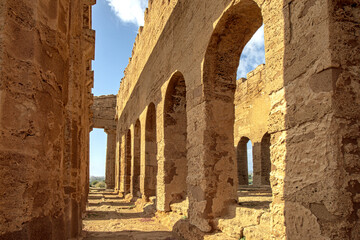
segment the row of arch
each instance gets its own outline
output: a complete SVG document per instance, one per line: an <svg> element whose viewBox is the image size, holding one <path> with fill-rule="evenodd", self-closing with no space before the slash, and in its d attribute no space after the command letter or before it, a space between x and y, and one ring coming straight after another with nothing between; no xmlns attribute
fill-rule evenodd
<svg viewBox="0 0 360 240"><path fill-rule="evenodd" d="M164 113L164 157L165 159L163 169L164 178L163 180L164 186L165 210L170 210L170 204L179 201L186 199L187 153L187 129L186 106L186 91L185 80L183 76L180 72L176 72L172 77L169 83L165 98ZM130 193L135 197L143 197L148 198L156 195L157 187L158 164L157 153L156 109L154 103L150 103L147 109L145 124L144 161L143 167L141 163L141 124L139 118L135 121L133 135L131 129L127 130L125 140L124 193Z"/></svg>
<svg viewBox="0 0 360 240"><path fill-rule="evenodd" d="M270 134L266 132L262 138L260 143L255 142L253 147L251 140L247 137L241 137L239 142L238 142L236 154L237 158L238 174L238 185L250 185L249 178L249 174L252 173L253 175L253 181L251 184L256 186L265 185L270 185L270 173L271 169L270 152ZM248 148L249 142L252 149L251 154L253 166L253 170L250 172L249 165L249 155ZM254 148L257 153L258 154L254 154Z"/></svg>
<svg viewBox="0 0 360 240"><path fill-rule="evenodd" d="M156 115L155 106L152 102L148 107L145 124L146 136L144 150L145 160L140 172L134 168L139 168L139 157L132 157L131 154L138 154L138 149L143 147L131 147L131 131L126 134L126 193L140 189L141 194L147 197L157 194L158 207L160 200L164 205L164 210L169 210L171 203L189 198L189 205L207 203L205 208L192 208L190 216L191 221L203 231L208 231L212 227L203 225L203 219L212 219L223 214L230 202L237 198L237 170L236 151L234 151L234 121L235 117L234 98L236 87L236 73L242 51L246 44L254 34L263 24L261 10L257 3L252 0L245 0L234 3L223 14L219 20L211 36L202 64L202 87L200 104L189 107L186 100L186 86L184 76L179 72L174 73L169 82L165 97L163 117L164 135L164 147L159 148L157 144ZM191 131L187 132L187 119L194 125L194 117L185 115L190 111L194 112L201 123L201 129L191 125ZM202 139L195 143L201 145L201 151L187 153L195 149L186 146L195 138ZM164 166L158 166L157 155L159 150L164 151L161 155L164 159L163 163L159 161ZM269 182L268 173L263 176L265 182ZM142 135L136 129L132 132L138 135ZM135 128L141 129L139 124L135 124ZM264 155L270 155L268 150ZM161 182L161 187L155 185ZM138 145L138 141L133 142ZM143 187L140 182L144 182Z"/></svg>
<svg viewBox="0 0 360 240"><path fill-rule="evenodd" d="M165 96L163 117L164 125L164 160L163 173L163 179L157 179L158 171L159 167L157 155L158 151L157 147L156 114L155 103L150 103L147 109L145 127L144 166L141 166L141 124L138 118L134 124L133 139L132 141L131 130L127 130L125 148L125 193L131 193L135 197L143 197L148 198L157 195L157 181L163 181L164 185L164 189L162 189L165 201L165 210L169 212L171 203L179 202L185 200L187 196L187 185L186 180L188 173L187 148L187 124L186 101L186 86L184 77L178 70L170 79ZM270 155L270 134L266 133L263 137L260 146L261 161L254 161L254 166L260 164L260 172L254 173L255 177L254 185L270 185L270 172L271 168ZM247 144L251 140L246 137L242 137L237 145L236 152L238 175L238 185L249 185Z"/></svg>
<svg viewBox="0 0 360 240"><path fill-rule="evenodd" d="M125 138L125 153L124 176L124 193L132 193L136 197L143 195L147 197L156 196L156 179L158 167L157 160L156 131L156 117L155 106L152 102L148 107L147 111L145 127L146 131L145 132L145 165L143 168L143 181L141 181L141 126L140 121L138 118L134 126L134 137L132 143L132 136L130 128L127 132ZM141 183L144 184L142 194L141 191Z"/></svg>

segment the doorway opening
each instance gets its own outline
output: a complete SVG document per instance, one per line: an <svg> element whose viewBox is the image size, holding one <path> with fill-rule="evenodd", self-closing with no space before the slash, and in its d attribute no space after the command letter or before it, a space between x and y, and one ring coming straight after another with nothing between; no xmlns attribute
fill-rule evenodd
<svg viewBox="0 0 360 240"><path fill-rule="evenodd" d="M156 126L156 111L154 103L150 103L147 110L146 120L145 127L145 174L145 185L144 194L147 201L151 197L156 197L157 175L158 170L157 157L157 140L156 131L157 133Z"/></svg>
<svg viewBox="0 0 360 240"><path fill-rule="evenodd" d="M165 150L164 154L165 160L165 211L176 210L182 212L182 209L185 209L184 213L187 213L186 199L187 195L186 177L188 172L187 169L187 125L186 102L186 86L184 77L179 71L173 74L170 80L165 97L164 116L164 134Z"/></svg>
<svg viewBox="0 0 360 240"><path fill-rule="evenodd" d="M89 172L90 170L89 178L90 176L89 183L89 188L104 189L106 188L105 176L106 158L107 136L103 129L94 128L90 135L90 161Z"/></svg>
<svg viewBox="0 0 360 240"><path fill-rule="evenodd" d="M238 185L241 186L253 185L253 161L252 148L252 144L250 139L246 137L242 137L239 142L237 146L237 153L238 175Z"/></svg>

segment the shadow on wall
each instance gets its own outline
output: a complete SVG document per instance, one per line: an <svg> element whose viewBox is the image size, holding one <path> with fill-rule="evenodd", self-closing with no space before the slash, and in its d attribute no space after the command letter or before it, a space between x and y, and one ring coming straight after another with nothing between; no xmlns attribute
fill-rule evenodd
<svg viewBox="0 0 360 240"><path fill-rule="evenodd" d="M174 73L169 82L165 98L164 113L164 139L165 147L164 151L165 191L165 205L164 207L165 211L170 211L170 204L183 201L187 198L187 192L186 179L188 171L187 170L187 125L186 102L186 86L184 76L179 72Z"/></svg>
<svg viewBox="0 0 360 240"><path fill-rule="evenodd" d="M359 55L360 37L353 32L359 32L360 20L358 16L359 8L359 1L289 1L284 1L283 16L285 20L284 39L285 45L283 62L284 66L284 96L285 100L281 110L285 120L283 127L287 132L278 133L276 137L277 142L282 141L285 147L277 146L277 155L285 155L286 163L284 172L278 172L278 176L284 177L283 181L284 187L284 206L285 218L278 220L286 226L286 234L289 238L304 239L360 239L360 206L358 198L360 192L359 149L360 132L359 127L360 112L359 97ZM293 17L302 9L300 18ZM323 22L318 19L329 19ZM282 210L280 205L277 210Z"/></svg>
<svg viewBox="0 0 360 240"><path fill-rule="evenodd" d="M156 111L154 103L150 103L148 107L147 112L145 126L145 164L144 181L145 185L143 194L146 199L148 199L153 196L156 196L157 180L156 176L158 171L157 155L156 128Z"/></svg>

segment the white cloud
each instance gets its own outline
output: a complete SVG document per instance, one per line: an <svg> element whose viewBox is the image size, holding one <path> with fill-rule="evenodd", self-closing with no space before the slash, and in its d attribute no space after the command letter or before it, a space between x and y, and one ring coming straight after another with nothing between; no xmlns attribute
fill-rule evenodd
<svg viewBox="0 0 360 240"><path fill-rule="evenodd" d="M147 0L106 0L109 5L113 11L120 20L127 23L131 23L135 24L139 26L143 26L144 24L144 12L147 6L148 2Z"/></svg>
<svg viewBox="0 0 360 240"><path fill-rule="evenodd" d="M240 60L240 62L237 73L237 79L241 78L242 77L246 78L246 74L250 71L254 70L258 65L265 63L264 37L264 25L260 27L247 44L243 50Z"/></svg>

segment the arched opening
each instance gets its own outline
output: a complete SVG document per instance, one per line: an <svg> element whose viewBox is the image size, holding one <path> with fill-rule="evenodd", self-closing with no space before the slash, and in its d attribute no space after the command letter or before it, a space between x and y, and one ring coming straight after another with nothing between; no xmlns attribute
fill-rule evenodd
<svg viewBox="0 0 360 240"><path fill-rule="evenodd" d="M248 138L241 138L237 144L234 140L234 129L235 117L235 94L238 84L236 80L240 58L244 48L257 31L263 24L261 9L254 0L242 0L232 4L223 14L217 23L208 46L203 65L203 74L204 94L206 106L206 128L204 138L206 143L204 156L207 185L208 189L205 193L206 207L202 216L208 217L211 226L211 219L219 217L224 218L218 224L233 224L235 228L239 230L244 228L243 216L242 211L246 211L253 215L259 212L266 213L271 201L271 194L265 193L256 186L249 186L249 166L251 171L248 154L252 148L247 148L251 143ZM250 104L244 109L241 124L237 130L249 133L248 137L252 138L254 148L261 146L256 142L262 140L257 134L263 129L257 129L257 125L250 126L249 121L257 121L257 112L251 113L251 109L258 106ZM246 96L256 95L258 88L248 89L241 88ZM247 185L237 191L238 185L236 179L242 185ZM261 223L265 226L270 226L270 221L266 220ZM238 159L235 155L234 146L238 153ZM259 159L260 155L253 156ZM197 218L194 222L202 220ZM231 223L226 220L231 218ZM238 162L239 168L235 168ZM230 204L235 202L239 204Z"/></svg>
<svg viewBox="0 0 360 240"><path fill-rule="evenodd" d="M126 194L130 193L131 179L131 157L132 159L131 152L131 132L129 129L126 135L125 150L125 194Z"/></svg>
<svg viewBox="0 0 360 240"><path fill-rule="evenodd" d="M206 53L203 66L203 73L204 95L206 103L206 127L204 139L206 143L204 157L206 161L207 182L209 191L205 193L205 198L207 205L204 215L211 219L213 217L221 216L229 205L229 202L236 201L237 197L237 184L234 182L237 177L236 160L234 148L234 121L235 117L234 98L236 87L236 77L241 53L246 44L262 24L261 8L252 0L245 0L234 4L226 10L218 22L211 37Z"/></svg>
<svg viewBox="0 0 360 240"><path fill-rule="evenodd" d="M252 185L253 183L253 163L252 148L252 144L249 138L245 137L242 137L239 142L237 148L237 157L238 179L238 184L239 186L244 185Z"/></svg>
<svg viewBox="0 0 360 240"><path fill-rule="evenodd" d="M134 158L132 172L132 195L135 197L139 197L141 196L140 191L140 162L141 136L141 131L140 122L141 121L137 120L134 127L134 150L133 155L134 153Z"/></svg>
<svg viewBox="0 0 360 240"><path fill-rule="evenodd" d="M270 138L270 134L266 133L263 137L261 141L261 184L264 185L270 185L270 175L271 169L270 150L270 145L271 147Z"/></svg>
<svg viewBox="0 0 360 240"><path fill-rule="evenodd" d="M157 176L158 165L157 162L157 151L156 128L156 111L154 103L150 103L148 107L147 112L145 126L145 175L145 179L144 194L146 198L153 197L151 196L156 196Z"/></svg>
<svg viewBox="0 0 360 240"><path fill-rule="evenodd" d="M237 79L244 78L246 78L248 73L252 71L260 65L265 63L265 57L264 34L264 25L262 25L255 33L251 38L247 44L245 46L241 54L239 64L237 71Z"/></svg>
<svg viewBox="0 0 360 240"><path fill-rule="evenodd" d="M106 154L107 142L107 138L106 134L103 129L94 128L90 135L90 176L89 183L90 187L95 188L105 188L106 182L105 183L106 167Z"/></svg>
<svg viewBox="0 0 360 240"><path fill-rule="evenodd" d="M165 211L171 211L170 205L173 203L179 203L186 199L187 193L186 181L187 171L187 151L186 147L187 135L186 95L186 88L184 76L180 72L176 72L172 77L169 83L165 97L164 114L164 140L165 144L164 155L165 159L164 163L165 173Z"/></svg>

